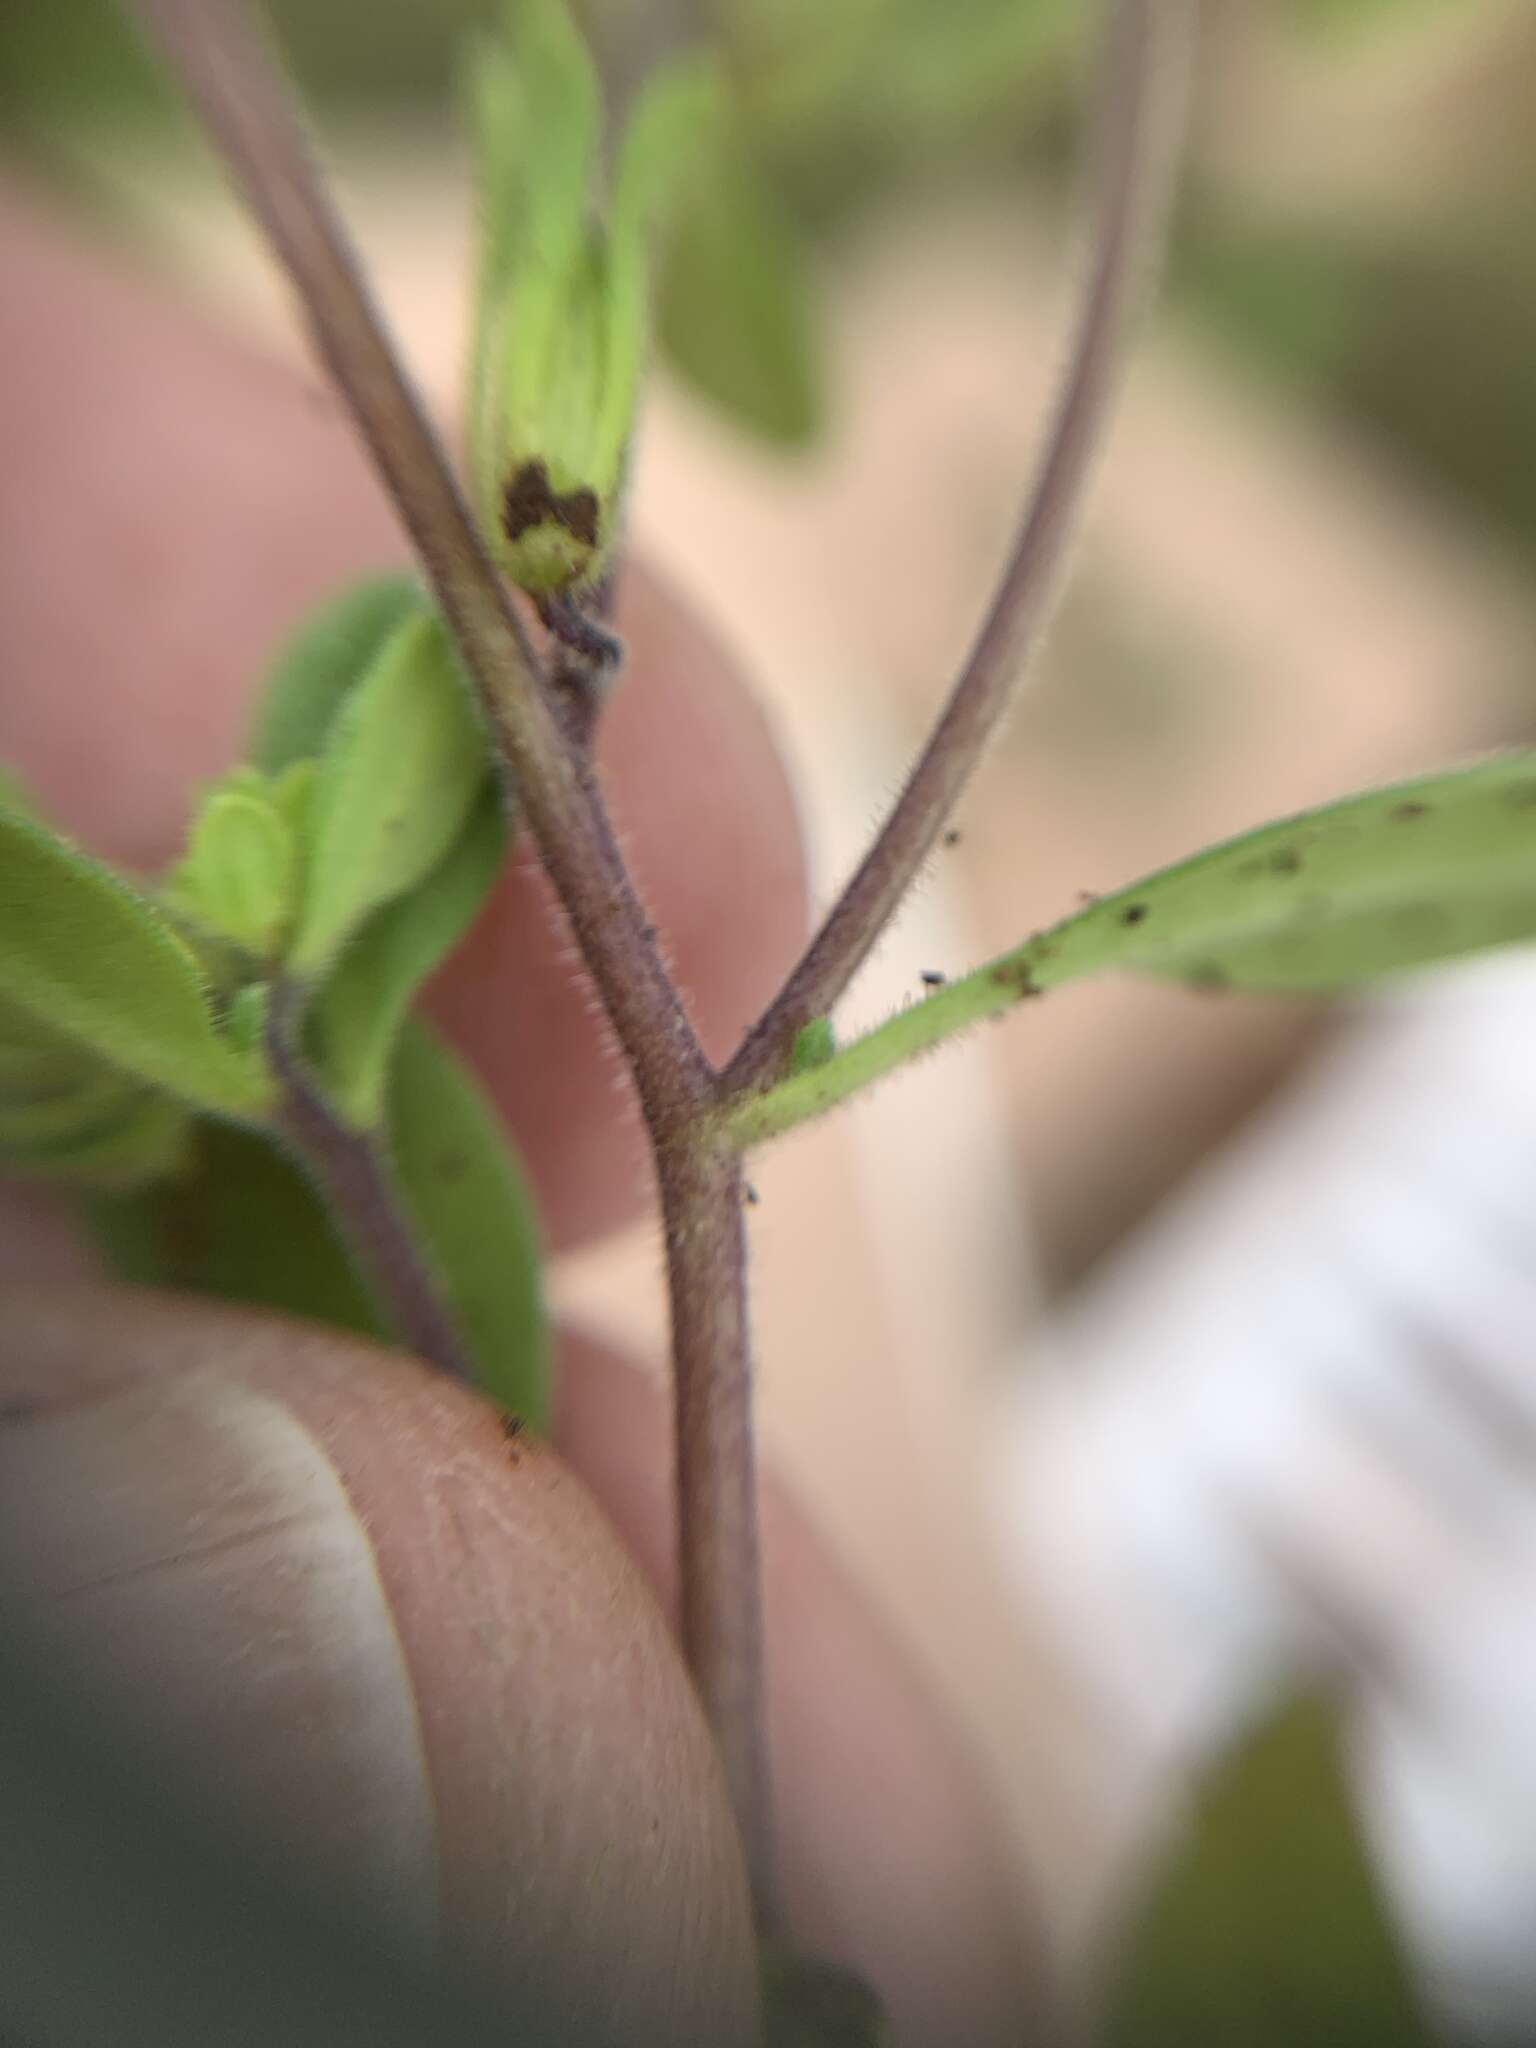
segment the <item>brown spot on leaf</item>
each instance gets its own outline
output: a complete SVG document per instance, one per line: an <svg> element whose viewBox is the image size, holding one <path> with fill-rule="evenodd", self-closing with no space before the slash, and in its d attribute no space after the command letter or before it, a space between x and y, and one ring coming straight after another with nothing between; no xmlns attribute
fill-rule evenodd
<svg viewBox="0 0 1536 2048"><path fill-rule="evenodd" d="M1406 800L1395 805L1389 815L1394 822L1413 822L1430 814L1430 805L1418 800Z"/></svg>
<svg viewBox="0 0 1536 2048"><path fill-rule="evenodd" d="M1268 865L1270 871L1277 874L1291 874L1299 871L1302 864L1302 856L1299 850L1294 847L1285 847L1276 850L1269 858Z"/></svg>
<svg viewBox="0 0 1536 2048"><path fill-rule="evenodd" d="M563 494L553 491L544 462L536 459L523 465L506 486L503 495L503 525L508 538L514 542L531 529L546 522L556 524L589 548L597 546L599 505L595 492L585 487Z"/></svg>
<svg viewBox="0 0 1536 2048"><path fill-rule="evenodd" d="M1185 985L1194 992L1208 994L1222 993L1231 989L1230 975L1216 962L1205 962L1193 967L1186 976Z"/></svg>
<svg viewBox="0 0 1536 2048"><path fill-rule="evenodd" d="M1023 961L1004 961L992 968L990 978L995 985L1008 990L1021 997L1040 996L1043 992L1035 981L1030 966Z"/></svg>
<svg viewBox="0 0 1536 2048"><path fill-rule="evenodd" d="M1143 921L1149 915L1149 907L1144 903L1132 903L1121 911L1119 920L1122 925L1133 926Z"/></svg>

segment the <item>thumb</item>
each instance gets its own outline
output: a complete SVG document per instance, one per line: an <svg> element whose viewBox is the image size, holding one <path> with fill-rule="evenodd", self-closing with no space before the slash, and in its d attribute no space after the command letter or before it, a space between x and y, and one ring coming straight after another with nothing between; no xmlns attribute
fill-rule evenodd
<svg viewBox="0 0 1536 2048"><path fill-rule="evenodd" d="M750 2042L756 2021L752 1932L740 1855L711 1744L659 1610L583 1486L550 1448L505 1432L489 1407L405 1359L329 1332L237 1310L104 1290L59 1294L9 1292L0 1384L0 1587L52 1671L78 1699L110 1708L149 1780L185 1792L231 1843L286 1862L325 1894L384 1921L401 1941L494 1982L528 2021L556 2022L580 2042Z"/></svg>

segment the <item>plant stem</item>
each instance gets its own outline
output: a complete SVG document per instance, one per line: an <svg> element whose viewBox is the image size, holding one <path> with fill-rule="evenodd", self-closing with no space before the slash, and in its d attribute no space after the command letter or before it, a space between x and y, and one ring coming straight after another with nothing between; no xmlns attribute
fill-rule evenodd
<svg viewBox="0 0 1536 2048"><path fill-rule="evenodd" d="M717 1732L727 1784L742 1829L759 1926L768 1931L776 1920L771 1811L763 1704L760 1583L749 1333L747 1320L742 1170L739 1152L696 1137L658 1152L674 1355L674 1427L679 1530L680 1601L684 1649L711 1724ZM755 1589L753 1598L737 1597L743 1587Z"/></svg>
<svg viewBox="0 0 1536 2048"><path fill-rule="evenodd" d="M724 1100L754 1089L779 1073L801 1028L831 1010L899 907L1006 709L1022 663L1044 629L1059 582L1059 573L1119 383L1130 319L1154 247L1171 165L1176 93L1170 89L1175 25L1189 13L1191 0L1115 0L1107 38L1099 114L1099 203L1089 273L1066 380L1013 551L975 645L940 718L878 836L769 1009L747 1037L720 1080Z"/></svg>
<svg viewBox="0 0 1536 2048"><path fill-rule="evenodd" d="M708 1065L649 935L651 927L620 859L591 777L585 774L541 685L536 658L479 538L443 450L381 324L342 224L332 208L287 88L238 0L129 0L182 83L297 292L319 353L348 406L413 542L460 647L540 854L633 1072L649 1117L668 1127L687 1115L708 1077Z"/></svg>
<svg viewBox="0 0 1536 2048"><path fill-rule="evenodd" d="M635 1082L662 1181L676 1328L680 1569L689 1651L726 1769L761 1915L772 1920L772 1888L759 1673L760 1605L743 1266L735 1167L718 1152L701 1149L716 1079L655 945L654 930L621 859L584 742L544 685L527 638L477 534L452 471L373 306L349 241L324 189L290 95L238 0L128 0L177 75L297 291L318 351L371 452L454 632L521 811ZM334 1199L366 1207L369 1198L361 1177L333 1182Z"/></svg>
<svg viewBox="0 0 1536 2048"><path fill-rule="evenodd" d="M303 994L291 985L277 985L271 993L266 1032L267 1055L283 1089L272 1126L313 1179L345 1237L362 1276L400 1342L450 1376L473 1385L475 1378L469 1353L403 1205L386 1152L374 1134L358 1132L342 1122L313 1077L298 1043Z"/></svg>
<svg viewBox="0 0 1536 2048"><path fill-rule="evenodd" d="M1033 944L1004 955L912 1003L870 1030L841 1046L823 1062L790 1075L761 1092L744 1094L718 1111L720 1141L746 1150L768 1141L826 1113L956 1035L1030 997L1044 993L1050 976L1043 963L1035 979Z"/></svg>

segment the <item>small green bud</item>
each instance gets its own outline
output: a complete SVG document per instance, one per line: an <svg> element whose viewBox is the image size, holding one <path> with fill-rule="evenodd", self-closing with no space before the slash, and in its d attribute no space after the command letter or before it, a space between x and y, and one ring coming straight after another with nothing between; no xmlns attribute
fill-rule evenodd
<svg viewBox="0 0 1536 2048"><path fill-rule="evenodd" d="M481 218L482 242L468 408L470 454L480 517L491 550L512 583L539 599L579 592L599 580L614 545L647 339L648 247L677 169L714 103L713 80L693 61L663 68L641 93L619 154L604 220L596 204L601 104L595 70L563 0L527 0L510 11L506 36L479 49L469 84Z"/></svg>
<svg viewBox="0 0 1536 2048"><path fill-rule="evenodd" d="M255 771L239 770L209 793L191 829L187 854L166 885L169 900L216 933L263 960L278 955L296 909L300 863L297 837L273 791Z"/></svg>
<svg viewBox="0 0 1536 2048"><path fill-rule="evenodd" d="M831 1059L836 1049L836 1039L832 1019L827 1015L810 1020L796 1036L790 1053L790 1072L801 1073L819 1067Z"/></svg>

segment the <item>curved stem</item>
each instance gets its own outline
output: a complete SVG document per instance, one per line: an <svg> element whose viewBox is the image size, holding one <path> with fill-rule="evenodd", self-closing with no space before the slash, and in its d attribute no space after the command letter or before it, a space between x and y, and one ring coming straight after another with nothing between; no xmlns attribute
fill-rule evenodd
<svg viewBox="0 0 1536 2048"><path fill-rule="evenodd" d="M871 950L919 872L1007 706L1022 662L1042 630L1058 585L1060 568L1116 392L1130 318L1158 225L1171 162L1172 102L1169 59L1175 21L1188 13L1189 0L1115 0L1107 39L1099 120L1100 197L1090 270L1065 384L1013 551L975 645L936 726L878 836L774 1002L725 1070L719 1089L723 1100L753 1090L781 1071L795 1038L807 1023L829 1012Z"/></svg>

